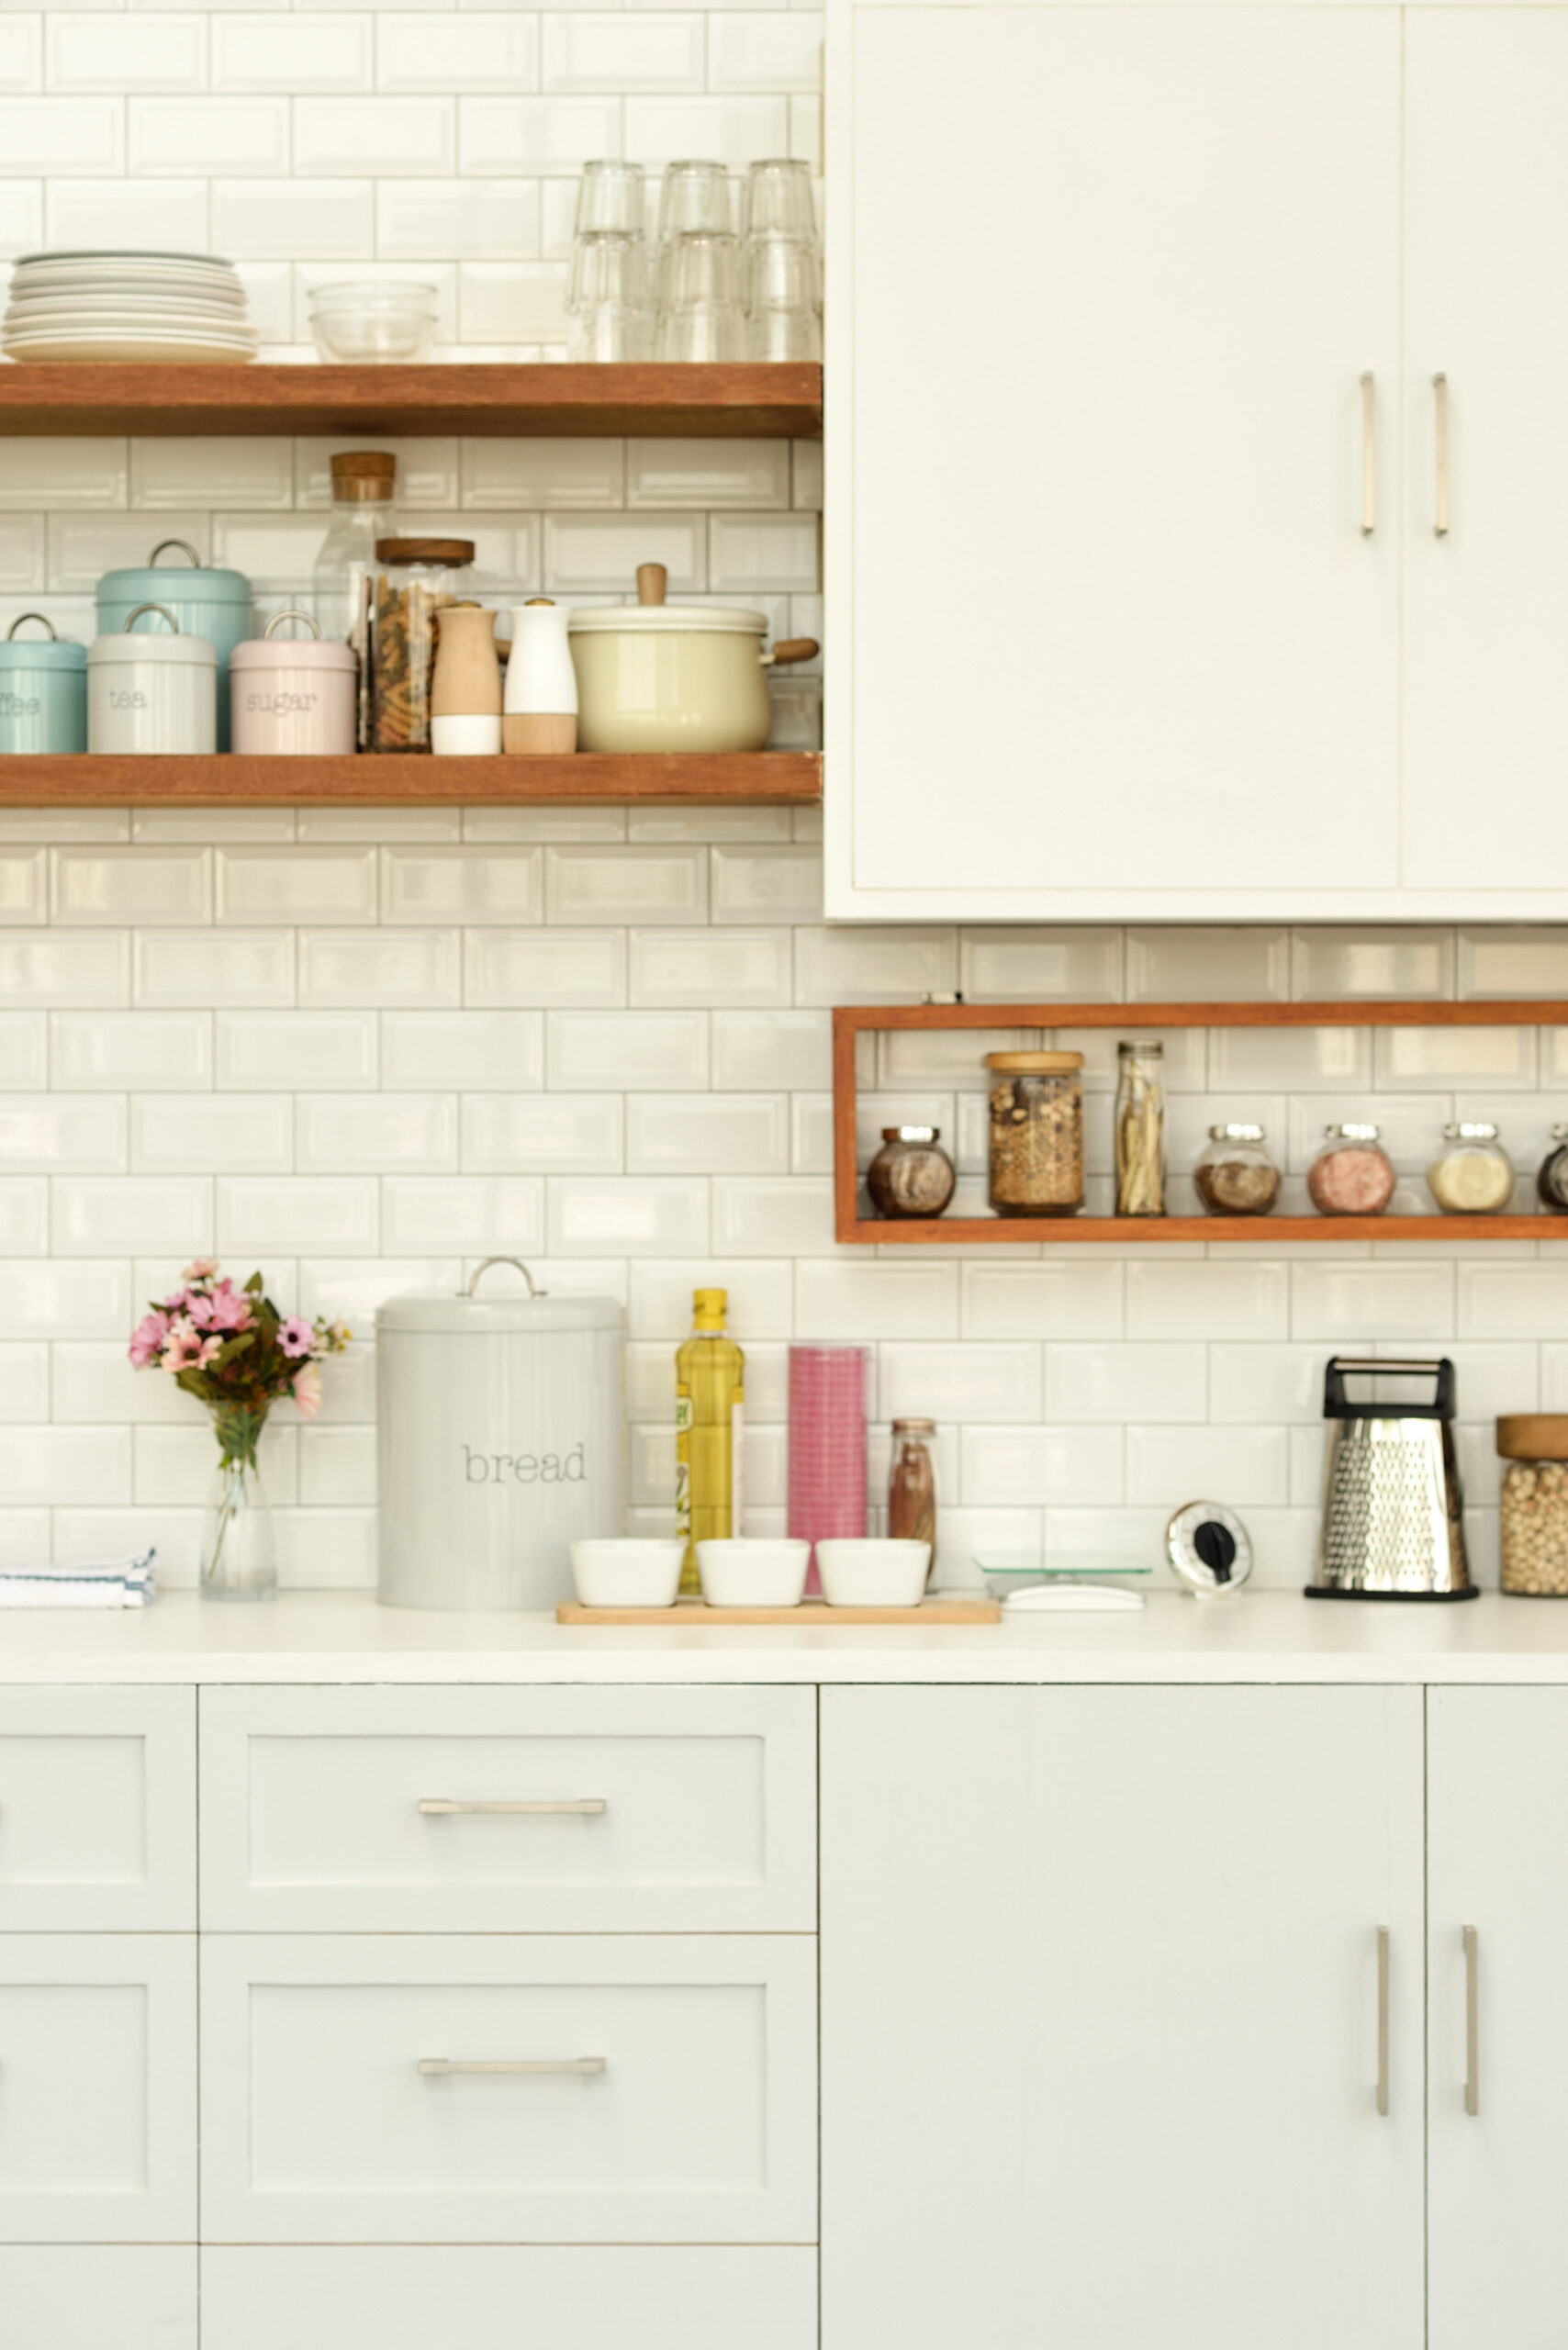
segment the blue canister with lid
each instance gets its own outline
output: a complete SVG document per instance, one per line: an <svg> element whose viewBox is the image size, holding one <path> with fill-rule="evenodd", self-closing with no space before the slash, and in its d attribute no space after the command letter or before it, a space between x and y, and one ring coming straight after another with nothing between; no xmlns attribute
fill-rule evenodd
<svg viewBox="0 0 1568 2350"><path fill-rule="evenodd" d="M59 638L51 622L39 612L19 614L0 643L0 754L81 754L87 749L86 682L86 646ZM48 632L47 638L19 637L17 632L28 621L37 621Z"/></svg>
<svg viewBox="0 0 1568 2350"><path fill-rule="evenodd" d="M100 637L120 632L137 607L160 606L171 614L180 632L207 640L218 655L218 749L230 749L228 662L233 648L252 635L252 590L248 577L235 570L202 565L197 550L180 539L167 539L151 549L147 566L110 570L101 577L97 591L97 625ZM189 557L190 569L159 567L159 557L173 549ZM150 632L161 625L156 619L138 622L139 630Z"/></svg>

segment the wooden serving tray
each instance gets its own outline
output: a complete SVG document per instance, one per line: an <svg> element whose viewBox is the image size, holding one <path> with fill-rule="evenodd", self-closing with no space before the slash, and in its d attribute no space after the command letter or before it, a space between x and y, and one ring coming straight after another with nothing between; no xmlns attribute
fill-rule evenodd
<svg viewBox="0 0 1568 2350"><path fill-rule="evenodd" d="M748 1608L711 1606L701 1600L684 1600L666 1609L589 1607L575 1601L557 1604L556 1622L573 1625L796 1625L801 1623L851 1625L987 1625L1000 1622L1000 1604L989 1598L928 1600L913 1607L832 1606L820 1600L807 1600L793 1607L763 1606Z"/></svg>

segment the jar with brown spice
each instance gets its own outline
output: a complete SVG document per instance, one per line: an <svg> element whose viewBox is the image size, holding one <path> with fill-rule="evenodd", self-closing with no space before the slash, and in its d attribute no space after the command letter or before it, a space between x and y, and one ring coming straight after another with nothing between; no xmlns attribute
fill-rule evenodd
<svg viewBox="0 0 1568 2350"><path fill-rule="evenodd" d="M1444 1149L1428 1169L1427 1182L1439 1211L1449 1214L1484 1214L1500 1213L1511 1203L1516 1170L1498 1139L1498 1127L1491 1122L1466 1121L1448 1124L1443 1127Z"/></svg>
<svg viewBox="0 0 1568 2350"><path fill-rule="evenodd" d="M1551 1128L1552 1147L1538 1170L1536 1189L1540 1204L1551 1214L1568 1214L1568 1123L1558 1123Z"/></svg>
<svg viewBox="0 0 1568 2350"><path fill-rule="evenodd" d="M935 1469L929 1444L936 1430L936 1424L931 1419L905 1418L891 1422L892 1446L888 1500L888 1532L890 1538L919 1539L931 1544L928 1583L935 1582L936 1561L936 1504Z"/></svg>
<svg viewBox="0 0 1568 2350"><path fill-rule="evenodd" d="M1210 1142L1195 1165L1193 1181L1204 1212L1215 1215L1249 1216L1269 1214L1278 1202L1281 1173L1265 1147L1265 1129L1258 1124L1226 1123L1209 1127Z"/></svg>
<svg viewBox="0 0 1568 2350"><path fill-rule="evenodd" d="M906 1125L881 1129L882 1144L868 1168L867 1185L879 1215L897 1220L939 1215L948 1204L957 1183L954 1164L940 1146L940 1129L930 1126Z"/></svg>
<svg viewBox="0 0 1568 2350"><path fill-rule="evenodd" d="M1530 1413L1498 1416L1496 1424L1495 1449L1505 1462L1500 1493L1500 1580L1503 1592L1522 1595L1568 1597L1568 1415Z"/></svg>
<svg viewBox="0 0 1568 2350"><path fill-rule="evenodd" d="M1381 1146L1379 1126L1372 1123L1352 1122L1326 1125L1324 1143L1307 1173L1307 1189L1314 1206L1324 1216L1380 1214L1386 1209L1396 1187L1396 1175L1393 1164Z"/></svg>
<svg viewBox="0 0 1568 2350"><path fill-rule="evenodd" d="M456 539L387 538L377 541L372 650L372 748L378 752L428 752L431 746L431 693L440 610L463 600L475 554L474 542Z"/></svg>
<svg viewBox="0 0 1568 2350"><path fill-rule="evenodd" d="M992 1052L984 1058L992 1077L989 1105L989 1200L998 1216L1070 1215L1083 1205L1082 1054L1067 1051Z"/></svg>

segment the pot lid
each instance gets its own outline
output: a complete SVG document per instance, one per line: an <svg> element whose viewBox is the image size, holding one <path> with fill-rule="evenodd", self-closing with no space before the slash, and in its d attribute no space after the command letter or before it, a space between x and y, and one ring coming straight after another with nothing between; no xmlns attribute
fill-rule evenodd
<svg viewBox="0 0 1568 2350"><path fill-rule="evenodd" d="M766 635L767 617L760 611L740 608L644 604L586 608L573 610L568 617L569 634L633 632L638 634L725 632Z"/></svg>
<svg viewBox="0 0 1568 2350"><path fill-rule="evenodd" d="M197 551L184 540L170 539L154 545L144 566L110 569L100 577L97 591L100 612L107 603L161 599L186 604L226 604L237 601L249 605L252 593L248 576L235 570L202 565ZM161 562L159 558L173 550L189 559L185 564Z"/></svg>
<svg viewBox="0 0 1568 2350"><path fill-rule="evenodd" d="M0 641L0 671L27 671L42 669L78 670L84 668L87 656L85 646L77 641L58 638L52 624L43 613L29 612L19 615L11 624L5 639ZM30 621L39 622L49 632L47 636L18 637L17 632Z"/></svg>
<svg viewBox="0 0 1568 2350"><path fill-rule="evenodd" d="M624 1328L624 1312L618 1301L608 1297L550 1294L536 1288L526 1266L512 1257L484 1259L465 1288L456 1292L410 1292L391 1298L377 1310L377 1331L458 1334L472 1336L555 1333L567 1331ZM524 1294L512 1290L479 1292L481 1278L495 1265L510 1265L521 1273L528 1287Z"/></svg>

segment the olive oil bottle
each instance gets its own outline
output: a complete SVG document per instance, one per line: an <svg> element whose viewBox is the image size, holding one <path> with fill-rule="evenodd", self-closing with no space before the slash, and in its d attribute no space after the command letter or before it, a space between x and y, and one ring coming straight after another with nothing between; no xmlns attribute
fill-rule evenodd
<svg viewBox="0 0 1568 2350"><path fill-rule="evenodd" d="M700 1593L696 1542L740 1534L743 1510L744 1352L726 1331L727 1292L720 1288L694 1292L694 1329L677 1354L677 1478L678 1529L688 1544L679 1584L682 1595Z"/></svg>

